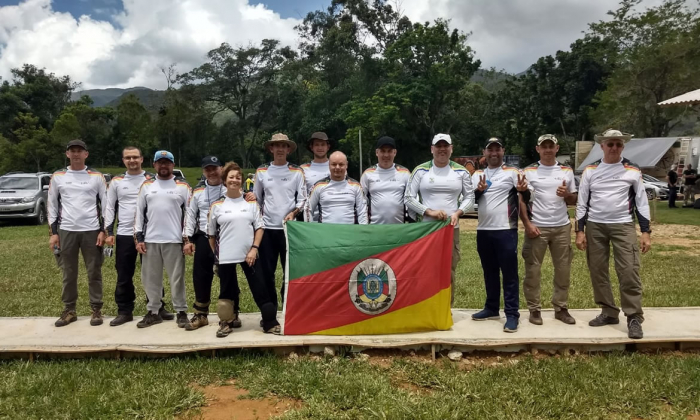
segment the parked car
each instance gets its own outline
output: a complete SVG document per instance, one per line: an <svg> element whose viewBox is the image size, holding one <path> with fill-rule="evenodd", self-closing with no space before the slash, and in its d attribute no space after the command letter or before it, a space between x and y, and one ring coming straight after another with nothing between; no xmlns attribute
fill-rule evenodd
<svg viewBox="0 0 700 420"><path fill-rule="evenodd" d="M654 188L656 196L657 197L662 200L668 199L669 195L669 191L667 183L647 174L643 174L643 178L646 189L650 186ZM650 199L652 198L647 194Z"/></svg>
<svg viewBox="0 0 700 420"><path fill-rule="evenodd" d="M45 172L33 173L11 172L0 177L0 219L20 219L31 220L37 224L44 224L47 220L47 198L51 175Z"/></svg>
<svg viewBox="0 0 700 420"><path fill-rule="evenodd" d="M113 175L108 173L103 173L104 178L107 185L108 185L113 177Z"/></svg>
<svg viewBox="0 0 700 420"><path fill-rule="evenodd" d="M177 178L181 178L181 179L186 181L186 178L183 172L179 169L174 169L173 171L173 175Z"/></svg>

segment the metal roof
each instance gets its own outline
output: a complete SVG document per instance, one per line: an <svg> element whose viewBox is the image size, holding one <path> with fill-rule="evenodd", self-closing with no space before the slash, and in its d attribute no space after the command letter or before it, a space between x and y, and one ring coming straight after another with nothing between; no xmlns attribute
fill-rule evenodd
<svg viewBox="0 0 700 420"><path fill-rule="evenodd" d="M659 106L686 105L688 105L700 103L700 89L699 89L680 95L658 103Z"/></svg>
<svg viewBox="0 0 700 420"><path fill-rule="evenodd" d="M659 161L679 138L675 137L665 137L663 138L646 138L634 139L625 144L622 156L628 159L642 168L652 168L656 166ZM603 151L599 144L595 144L593 148L589 154L577 169L577 171L582 171L588 165L603 158Z"/></svg>

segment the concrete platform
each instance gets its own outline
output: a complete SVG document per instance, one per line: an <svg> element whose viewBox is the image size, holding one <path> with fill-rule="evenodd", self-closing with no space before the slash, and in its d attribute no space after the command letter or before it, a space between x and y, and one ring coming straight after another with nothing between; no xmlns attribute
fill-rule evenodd
<svg viewBox="0 0 700 420"><path fill-rule="evenodd" d="M218 318L210 314L210 326L190 332L178 328L172 320L146 329L136 329L136 321L117 327L109 327L109 317L101 327L91 327L87 315L67 327L54 328L55 318L39 317L15 318L0 318L0 358L27 357L31 358L41 354L58 354L71 355L104 353L109 357L119 357L120 353L169 354L248 348L273 349L283 352L301 348L312 351L323 351L324 347L350 347L353 352L371 348L432 349L433 353L444 349L512 351L530 350L534 348L549 350L597 351L624 350L629 343L641 347L681 349L700 348L700 308L645 308L644 340L632 340L628 339L624 316L619 325L593 328L586 324L599 313L598 309L572 310L571 314L577 319L577 325L566 325L554 319L552 311L543 311L544 326L536 326L527 322L527 311L522 311L519 331L511 334L503 332L502 326L506 319L477 322L469 318L476 310L453 309L454 325L450 331L372 336L279 336L264 334L258 326L259 314L241 314L243 327L226 338L216 338Z"/></svg>

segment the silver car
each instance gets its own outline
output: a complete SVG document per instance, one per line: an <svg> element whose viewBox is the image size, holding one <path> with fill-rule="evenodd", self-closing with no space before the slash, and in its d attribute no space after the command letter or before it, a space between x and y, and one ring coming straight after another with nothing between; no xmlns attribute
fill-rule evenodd
<svg viewBox="0 0 700 420"><path fill-rule="evenodd" d="M0 177L0 220L5 219L28 219L37 224L44 224L47 220L47 199L48 191L51 175L47 173L31 173L11 172Z"/></svg>

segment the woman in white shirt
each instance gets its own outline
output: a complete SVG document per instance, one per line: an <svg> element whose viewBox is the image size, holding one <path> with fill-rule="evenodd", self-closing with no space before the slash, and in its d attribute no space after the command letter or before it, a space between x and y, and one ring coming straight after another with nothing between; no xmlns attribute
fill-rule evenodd
<svg viewBox="0 0 700 420"><path fill-rule="evenodd" d="M233 321L238 318L238 309L234 302L238 302L239 291L236 268L239 263L247 280L254 299L262 314L262 326L265 333L280 334L281 329L276 317L276 307L269 297L263 281L261 267L258 257L258 248L263 237L264 227L259 206L255 201L249 202L244 199L242 192L243 175L240 167L235 162L229 162L223 167L222 175L226 188L226 195L212 204L209 212L207 230L210 245L217 258L220 281L220 293L217 307L217 311L220 321L216 337L227 337L232 331Z"/></svg>

